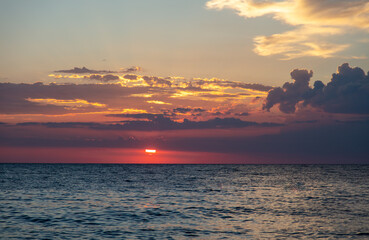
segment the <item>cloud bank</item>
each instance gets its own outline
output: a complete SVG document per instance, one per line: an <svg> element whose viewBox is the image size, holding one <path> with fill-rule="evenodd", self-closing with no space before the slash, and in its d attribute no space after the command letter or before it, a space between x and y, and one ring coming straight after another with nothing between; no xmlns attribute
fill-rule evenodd
<svg viewBox="0 0 369 240"><path fill-rule="evenodd" d="M44 123L40 122L30 122L18 123L17 126L42 126L50 128L87 128L95 130L105 130L128 131L156 131L179 130L190 130L197 129L195 130L208 129L228 129L241 128L253 126L264 127L273 127L282 126L282 124L272 123L261 123L246 121L235 118L216 118L203 121L193 121L186 119L182 122L177 122L161 114L112 114L107 116L131 118L146 119L148 120L126 120L119 123L110 123L84 122L48 122Z"/></svg>
<svg viewBox="0 0 369 240"><path fill-rule="evenodd" d="M142 76L132 73L119 75L119 80L103 81L104 76L119 74L91 73L85 76L98 76L100 83L78 84L46 84L0 83L0 148L91 148L120 149L124 152L129 148L141 149L154 144L158 149L172 151L189 151L233 154L247 161L253 157L264 159L262 163L367 163L369 124L369 74L357 67L351 67L346 63L338 67L338 71L332 75L332 79L325 85L321 80L309 85L314 72L303 69L296 69L291 72L292 82L287 82L281 87L274 88L263 85L229 81L215 78L207 79L198 78L189 80L173 77ZM280 111L269 111L275 106L279 107Z"/></svg>
<svg viewBox="0 0 369 240"><path fill-rule="evenodd" d="M326 112L333 113L369 114L369 73L367 74L360 68L357 67L351 68L347 62L338 67L338 71L332 75L331 81L326 86L320 81L315 81L313 88L309 87L309 82L313 74L313 71L301 70L296 69L291 72L291 76L294 81L293 83L286 82L281 89L280 87L274 89L269 92L264 105L263 108L269 111L274 105L279 104L279 109L285 113L295 113L297 104L301 102L301 107L307 106L309 105L313 107L318 108Z"/></svg>
<svg viewBox="0 0 369 240"><path fill-rule="evenodd" d="M217 130L220 123L223 129L230 129L229 126L236 127L234 131L240 132L242 127L259 128L264 126L252 122L248 123L232 119L214 119L209 121L177 123L182 129L176 132L170 124L165 130L174 130L173 134L168 131L161 132L160 135L143 136L127 134L118 134L130 129L137 129L135 124L131 123L123 128L124 124L110 124L78 122L51 123L22 123L15 125L0 124L0 146L23 147L71 147L76 148L83 147L120 148L133 148L142 149L153 143L160 150L207 152L241 154L247 162L255 156L261 157L268 163L368 163L369 145L367 138L369 132L368 121L338 122L326 125L314 124L310 128L291 129L287 126L282 126L282 131L272 134L263 134L256 136L250 136L237 134L225 135L212 135L210 131L203 131L196 134L182 135L181 132L215 128L212 133ZM145 128L159 129L150 123L140 125L141 131ZM163 119L158 121L167 121Z"/></svg>

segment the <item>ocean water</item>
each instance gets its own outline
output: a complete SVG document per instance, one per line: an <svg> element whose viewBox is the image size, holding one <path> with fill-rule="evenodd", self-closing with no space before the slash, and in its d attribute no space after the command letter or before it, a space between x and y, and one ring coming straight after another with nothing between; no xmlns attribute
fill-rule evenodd
<svg viewBox="0 0 369 240"><path fill-rule="evenodd" d="M0 239L195 239L369 239L369 165L116 165L50 164L0 164Z"/></svg>

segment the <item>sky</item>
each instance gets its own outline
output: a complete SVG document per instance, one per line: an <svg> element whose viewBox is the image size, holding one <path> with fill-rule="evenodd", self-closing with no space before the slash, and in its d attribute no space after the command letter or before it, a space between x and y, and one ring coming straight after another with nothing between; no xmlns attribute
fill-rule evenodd
<svg viewBox="0 0 369 240"><path fill-rule="evenodd" d="M0 162L93 163L195 163L288 164L312 163L332 164L369 163L369 59L369 0L271 0L267 1L249 0L196 0L118 1L76 0L70 1L0 0ZM146 148L158 149L156 154L144 153Z"/></svg>

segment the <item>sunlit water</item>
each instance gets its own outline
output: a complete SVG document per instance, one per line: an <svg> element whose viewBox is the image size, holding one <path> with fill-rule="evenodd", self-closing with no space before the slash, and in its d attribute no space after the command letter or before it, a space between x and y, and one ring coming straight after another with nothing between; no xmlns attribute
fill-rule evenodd
<svg viewBox="0 0 369 240"><path fill-rule="evenodd" d="M313 166L293 165L90 165L46 164L0 164L0 238L5 239L186 239L289 239L298 238L313 239L317 238L332 239L369 239L369 165L317 165Z"/></svg>

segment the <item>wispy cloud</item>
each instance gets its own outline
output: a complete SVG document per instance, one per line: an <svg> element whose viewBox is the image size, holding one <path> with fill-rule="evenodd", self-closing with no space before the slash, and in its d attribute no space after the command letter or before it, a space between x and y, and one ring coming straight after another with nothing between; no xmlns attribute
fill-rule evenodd
<svg viewBox="0 0 369 240"><path fill-rule="evenodd" d="M166 105L171 105L173 104L169 103L157 100L149 100L145 102L153 104Z"/></svg>
<svg viewBox="0 0 369 240"><path fill-rule="evenodd" d="M74 67L73 69L61 70L57 70L53 72L61 73L80 74L97 74L116 73L127 73L136 72L141 70L141 67L132 66L134 67L125 68L121 68L120 71L102 70L95 70L89 69L85 67L80 68L78 67Z"/></svg>
<svg viewBox="0 0 369 240"><path fill-rule="evenodd" d="M255 47L254 51L258 54L263 56L274 55L280 55L284 59L291 59L304 56L313 56L326 58L335 56L340 52L351 46L350 43L339 43L328 40L329 37L346 33L353 29L366 32L369 32L369 3L365 0L355 0L351 1L343 0L286 0L278 1L238 0L212 0L207 2L206 6L210 9L222 9L227 8L236 10L239 15L245 18L252 18L270 15L275 19L295 27L293 30L268 36L258 36L254 37Z"/></svg>
<svg viewBox="0 0 369 240"><path fill-rule="evenodd" d="M66 100L64 99L58 99L44 98L46 99L40 98L27 98L26 100L30 102L37 103L43 105L50 105L63 106L67 109L74 109L84 107L90 107L90 106L98 108L106 108L106 105L101 103L93 102L89 102L85 100L81 99Z"/></svg>

